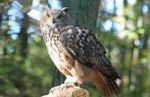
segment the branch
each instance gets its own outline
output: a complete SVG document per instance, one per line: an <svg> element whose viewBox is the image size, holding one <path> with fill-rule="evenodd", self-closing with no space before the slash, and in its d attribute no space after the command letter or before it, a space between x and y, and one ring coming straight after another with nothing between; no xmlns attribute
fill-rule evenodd
<svg viewBox="0 0 150 97"><path fill-rule="evenodd" d="M41 96L44 97L89 97L89 92L85 89L78 87L68 87L66 88L54 90L56 91L52 93L51 91L48 95Z"/></svg>

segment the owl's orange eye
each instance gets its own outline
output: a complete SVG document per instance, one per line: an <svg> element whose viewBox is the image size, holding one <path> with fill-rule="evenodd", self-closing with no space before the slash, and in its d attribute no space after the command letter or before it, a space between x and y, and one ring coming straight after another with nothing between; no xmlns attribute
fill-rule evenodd
<svg viewBox="0 0 150 97"><path fill-rule="evenodd" d="M59 19L62 18L62 14L60 14L56 17Z"/></svg>
<svg viewBox="0 0 150 97"><path fill-rule="evenodd" d="M48 19L50 16L48 13L47 15Z"/></svg>

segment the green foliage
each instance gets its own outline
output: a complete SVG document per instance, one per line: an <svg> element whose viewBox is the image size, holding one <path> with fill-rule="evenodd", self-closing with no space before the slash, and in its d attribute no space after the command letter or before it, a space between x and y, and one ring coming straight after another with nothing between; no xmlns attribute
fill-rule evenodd
<svg viewBox="0 0 150 97"><path fill-rule="evenodd" d="M23 59L20 58L20 55L11 55L7 58L4 58L6 57L0 59L0 87L1 85L0 92L0 96L9 97L24 97L22 96L31 97L36 97L40 95L43 95L43 93L46 93L50 87L50 84L52 80L51 66L52 62L51 62L46 50L45 45L42 43L44 42L39 42L38 44L32 43L30 47L28 48L29 50L28 55L26 59L25 58L23 63L19 61ZM42 41L41 38L40 41Z"/></svg>

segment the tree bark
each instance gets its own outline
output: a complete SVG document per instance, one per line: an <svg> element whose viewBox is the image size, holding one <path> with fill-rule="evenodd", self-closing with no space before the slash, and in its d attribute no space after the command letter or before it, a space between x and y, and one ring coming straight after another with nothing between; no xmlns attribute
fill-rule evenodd
<svg viewBox="0 0 150 97"><path fill-rule="evenodd" d="M28 35L27 31L29 26L29 18L26 13L24 14L23 25L21 29L20 36L20 47L21 45L20 50L20 54L23 59L25 58L27 54L28 40Z"/></svg>
<svg viewBox="0 0 150 97"><path fill-rule="evenodd" d="M62 5L63 3L63 7L70 7L71 10L70 13L73 19L75 24L79 26L87 27L89 29L93 31L95 31L96 27L96 23L98 15L99 3L101 1L97 0L92 1L94 0L63 0Z"/></svg>

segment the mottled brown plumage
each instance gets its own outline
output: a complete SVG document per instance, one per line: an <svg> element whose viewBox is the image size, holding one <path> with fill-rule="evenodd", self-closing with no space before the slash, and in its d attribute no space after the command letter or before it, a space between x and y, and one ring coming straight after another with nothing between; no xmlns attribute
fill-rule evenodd
<svg viewBox="0 0 150 97"><path fill-rule="evenodd" d="M61 72L67 77L71 77L73 82L77 82L79 84L84 83L82 82L88 81L94 83L104 97L112 97L117 96L119 92L119 88L116 82L117 79L120 79L120 77L113 67L112 67L111 63L107 57L105 56L106 52L104 48L101 43L97 40L94 34L89 30L85 28L81 27L74 26L69 15L67 13L68 8L64 8L60 10L54 9L45 8L42 14L41 25L40 25L43 37L47 47L50 56L52 60L56 66L59 70ZM67 82L72 80L68 79Z"/></svg>

